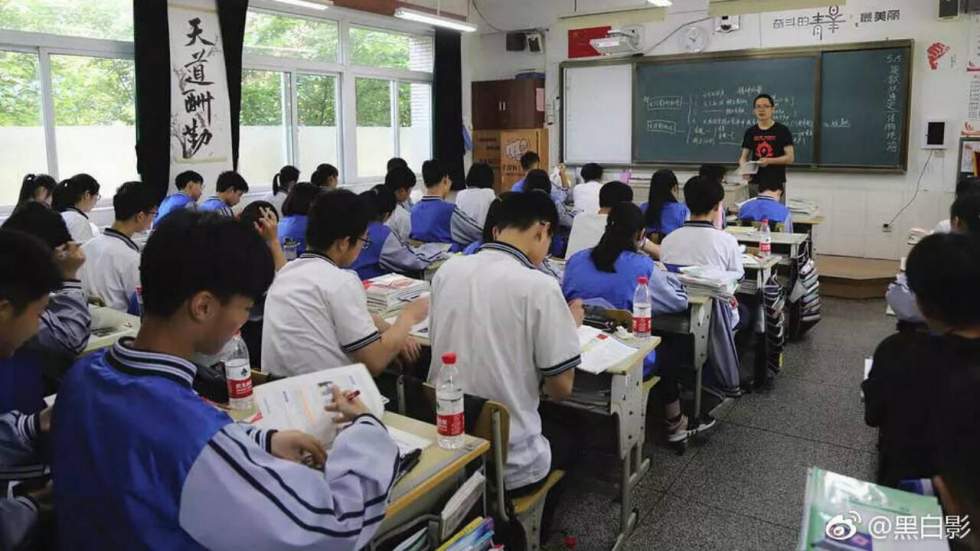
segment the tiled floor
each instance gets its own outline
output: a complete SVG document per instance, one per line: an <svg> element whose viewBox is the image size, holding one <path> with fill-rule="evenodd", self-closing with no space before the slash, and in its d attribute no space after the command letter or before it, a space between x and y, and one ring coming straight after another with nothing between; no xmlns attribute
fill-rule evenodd
<svg viewBox="0 0 980 551"><path fill-rule="evenodd" d="M801 341L788 344L784 367L772 391L747 395L736 401L710 433L693 441L682 457L658 442L659 418L651 408L647 449L652 456L652 467L634 494L634 505L639 508L640 521L624 547L630 550L791 550L796 544L802 510L805 471L812 465L864 479L874 478L874 431L865 426L859 396L863 359L871 355L877 343L894 329L894 319L884 316L884 301L853 301L823 298L823 320ZM618 526L617 472L608 470L617 460L599 449L586 450L582 464L570 473L555 523L556 538L563 534L576 536L578 551L610 549ZM599 430L593 441L609 439Z"/></svg>

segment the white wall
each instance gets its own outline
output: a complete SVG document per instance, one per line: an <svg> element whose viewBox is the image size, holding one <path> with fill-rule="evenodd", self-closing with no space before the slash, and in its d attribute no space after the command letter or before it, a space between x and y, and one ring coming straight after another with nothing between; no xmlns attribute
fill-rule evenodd
<svg viewBox="0 0 980 551"><path fill-rule="evenodd" d="M897 175L789 171L789 196L816 200L828 221L816 229L816 245L820 253L877 258L897 258L906 253L905 236L911 226L930 227L947 215L955 179L957 154L955 146L934 155L922 176L921 189L913 204L895 220L893 233L884 233L881 228L915 195L916 181L927 159L918 134L924 117L946 118L952 127L948 136L955 145L957 133L967 115L969 78L964 70L973 20L964 16L949 21L937 19L937 3L930 0L850 0L840 9L847 21L833 34L825 27L822 40L815 39L811 29L773 29L773 19L814 15L816 9L741 16L741 29L728 35L712 33L707 51L798 46L904 39L915 40L908 173ZM560 123L552 110L558 93L558 65L567 58L567 24L557 16L573 12L572 0L543 0L532 2L481 1L481 11L496 26L505 30L539 26L548 28L545 53L505 52L503 33L467 34L464 53L464 113L469 113L470 81L507 78L526 68L544 69L547 75L548 119L551 125L551 157L557 160ZM654 44L682 25L707 17L707 0L685 0L670 8L664 21L644 25L646 48ZM952 47L939 70L929 70L925 49L938 40ZM902 15L899 21L860 23L860 13L899 9ZM676 33L650 53L654 56L681 53ZM579 10L592 10L610 4L596 0L579 0ZM698 23L713 31L711 22ZM488 25L477 19L483 31Z"/></svg>

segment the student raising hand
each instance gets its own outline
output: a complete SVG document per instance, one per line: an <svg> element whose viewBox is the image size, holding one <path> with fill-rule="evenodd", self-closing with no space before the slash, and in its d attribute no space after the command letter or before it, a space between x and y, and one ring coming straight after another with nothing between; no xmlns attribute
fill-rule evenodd
<svg viewBox="0 0 980 551"><path fill-rule="evenodd" d="M335 384L330 386L332 395L332 402L324 407L327 412L335 414L333 418L336 423L347 423L362 415L370 414L370 411L364 403L355 395L342 390Z"/></svg>
<svg viewBox="0 0 980 551"><path fill-rule="evenodd" d="M270 437L271 441L270 450L274 457L302 464L305 457L310 456L314 465L322 465L326 459L326 452L322 444L316 438L303 432L290 430L274 432Z"/></svg>
<svg viewBox="0 0 980 551"><path fill-rule="evenodd" d="M54 259L62 275L63 279L68 280L73 280L78 279L77 274L78 271L85 261L85 256L79 244L73 241L69 241L61 245L54 249Z"/></svg>
<svg viewBox="0 0 980 551"><path fill-rule="evenodd" d="M275 213L268 208L261 208L259 216L254 223L255 228L264 241L268 242L274 240L278 240L278 219Z"/></svg>

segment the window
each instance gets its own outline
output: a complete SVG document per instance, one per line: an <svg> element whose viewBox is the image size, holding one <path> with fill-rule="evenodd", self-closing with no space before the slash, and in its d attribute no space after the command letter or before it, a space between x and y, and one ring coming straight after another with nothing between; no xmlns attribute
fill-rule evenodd
<svg viewBox="0 0 980 551"><path fill-rule="evenodd" d="M432 120L432 108L431 85L427 83L413 83L403 82L398 84L399 120L399 136L400 156L405 159L409 166L418 171L424 161L431 158Z"/></svg>
<svg viewBox="0 0 980 551"><path fill-rule="evenodd" d="M1 0L0 5L0 28L19 31L46 33L79 37L131 41L133 37L133 0Z"/></svg>
<svg viewBox="0 0 980 551"><path fill-rule="evenodd" d="M274 175L288 162L288 146L290 139L286 129L284 112L285 82L287 75L280 72L253 70L244 70L242 77L242 97L240 122L239 171L253 187L270 184Z"/></svg>
<svg viewBox="0 0 980 551"><path fill-rule="evenodd" d="M353 64L380 68L401 69L428 72L432 71L434 52L433 37L396 33L359 27L351 27L350 34L351 61Z"/></svg>
<svg viewBox="0 0 980 551"><path fill-rule="evenodd" d="M337 80L336 76L305 74L299 74L297 78L298 160L298 167L301 171L301 178L307 181L318 164L328 163L337 167L341 166L340 155L337 109Z"/></svg>
<svg viewBox="0 0 980 551"><path fill-rule="evenodd" d="M135 140L135 83L134 64L131 60L62 55L50 55L58 175L63 179L82 172L90 174L100 182L102 197L111 198L118 186L127 181L139 179L136 169Z"/></svg>
<svg viewBox="0 0 980 551"><path fill-rule="evenodd" d="M357 174L361 177L385 176L387 160L395 155L394 133L391 109L392 102L391 91L392 82L387 80L360 78L355 80L356 96L356 116Z"/></svg>
<svg viewBox="0 0 980 551"><path fill-rule="evenodd" d="M0 181L7 183L0 187L0 205L16 205L22 178L27 173L44 172L46 165L44 132L42 122L40 87L38 76L38 58L36 54L0 51L0 145Z"/></svg>
<svg viewBox="0 0 980 551"><path fill-rule="evenodd" d="M246 22L244 45L245 55L259 55L322 61L336 62L339 42L338 25L335 21L309 19L301 17L277 15L259 11L249 10Z"/></svg>

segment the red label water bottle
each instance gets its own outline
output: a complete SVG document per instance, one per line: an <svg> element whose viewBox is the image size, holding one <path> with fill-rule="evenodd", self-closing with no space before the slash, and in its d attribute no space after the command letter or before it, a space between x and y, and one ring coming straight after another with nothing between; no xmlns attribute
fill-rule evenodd
<svg viewBox="0 0 980 551"><path fill-rule="evenodd" d="M652 328L652 302L648 285L649 279L645 276L639 276L637 279L637 285L634 293L633 310L633 331L634 337L641 338L650 337Z"/></svg>
<svg viewBox="0 0 980 551"><path fill-rule="evenodd" d="M459 375L456 365L456 353L449 352L442 355L442 364L436 387L437 405L437 421L438 445L444 449L457 449L463 446L464 420L464 413L463 392L458 382Z"/></svg>
<svg viewBox="0 0 980 551"><path fill-rule="evenodd" d="M759 248L760 257L766 258L771 255L772 247L772 238L768 219L764 218L761 223L760 231L761 233Z"/></svg>

